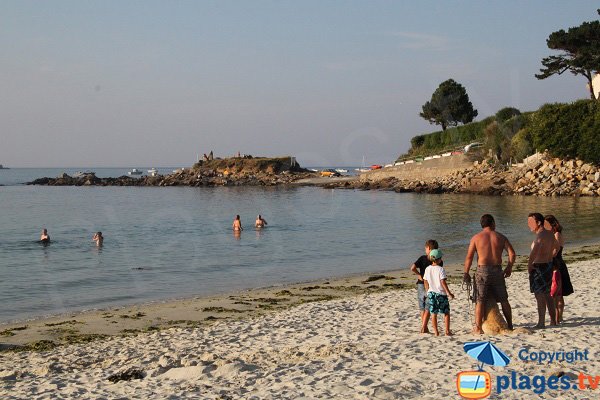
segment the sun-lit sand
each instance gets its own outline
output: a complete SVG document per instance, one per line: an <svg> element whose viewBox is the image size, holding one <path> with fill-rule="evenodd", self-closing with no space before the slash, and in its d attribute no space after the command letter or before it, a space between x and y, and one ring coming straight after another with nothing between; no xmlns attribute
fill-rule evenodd
<svg viewBox="0 0 600 400"><path fill-rule="evenodd" d="M462 343L478 340L491 340L512 359L507 367L484 367L492 376L492 390L496 388L495 375L512 373L548 376L554 372L600 374L600 352L597 345L600 341L600 308L597 273L600 268L600 259L568 264L576 293L566 298L565 323L559 327L499 336L475 336L470 333L471 325L466 294L456 282L449 285L458 298L451 302L452 337L420 335L414 290L396 290L307 303L265 314L221 321L197 327L176 328L59 347L45 352L0 352L0 398L122 398L267 399L330 398L345 399L458 398L455 380L458 372L477 369L477 362L464 353ZM516 327L529 327L536 321L535 297L529 292L526 272L518 271L509 279L508 286ZM530 351L589 350L589 360L570 364L564 361L547 364L519 361L518 354L524 347ZM541 398L597 398L593 392L549 390ZM499 397L513 400L538 396L530 390L508 389ZM111 375L126 371L138 373L142 379L122 380L115 383L108 380Z"/></svg>

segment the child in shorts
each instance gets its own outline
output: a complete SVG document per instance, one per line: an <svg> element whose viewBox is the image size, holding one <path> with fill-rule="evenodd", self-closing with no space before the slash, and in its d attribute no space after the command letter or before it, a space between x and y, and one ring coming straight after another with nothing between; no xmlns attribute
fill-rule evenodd
<svg viewBox="0 0 600 400"><path fill-rule="evenodd" d="M418 276L418 280L416 284L418 306L420 311L421 325L422 323L421 333L430 333L428 329L427 323L423 324L426 312L428 308L427 301L427 292L424 286L423 278L426 268L431 265L431 261L429 259L429 255L430 251L439 247L436 240L431 239L426 241L424 246L425 254L419 257L411 266L411 271Z"/></svg>
<svg viewBox="0 0 600 400"><path fill-rule="evenodd" d="M438 249L434 249L429 252L429 258L432 264L426 268L424 276L424 281L429 307L423 320L423 327L427 327L428 318L430 313L431 315L433 330L435 335L439 336L437 321L437 314L444 314L445 332L445 336L451 336L450 325L450 309L448 297L454 300L454 294L450 291L446 281L447 276L443 267L441 266L443 253Z"/></svg>

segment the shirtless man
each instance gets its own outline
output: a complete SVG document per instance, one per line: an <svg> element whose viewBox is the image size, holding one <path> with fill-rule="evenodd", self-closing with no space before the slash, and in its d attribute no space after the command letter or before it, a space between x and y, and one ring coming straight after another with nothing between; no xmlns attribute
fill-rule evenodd
<svg viewBox="0 0 600 400"><path fill-rule="evenodd" d="M232 225L232 228L234 232L239 232L243 231L243 229L241 225L241 222L240 215L236 215Z"/></svg>
<svg viewBox="0 0 600 400"><path fill-rule="evenodd" d="M50 237L47 232L47 229L43 229L40 237L40 241L45 244L50 242Z"/></svg>
<svg viewBox="0 0 600 400"><path fill-rule="evenodd" d="M508 239L503 235L495 231L495 222L493 216L485 213L480 220L482 231L472 237L464 264L464 281L470 283L471 279L469 272L475 253L477 253L477 269L475 278L477 287L477 296L475 312L475 326L472 333L483 334L482 325L484 314L485 302L489 297L501 303L502 311L506 319L509 329L513 330L511 306L508 301L505 279L511 275L516 256L514 249ZM505 249L508 254L508 263L506 268L502 271L502 255Z"/></svg>
<svg viewBox="0 0 600 400"><path fill-rule="evenodd" d="M258 215L256 220L255 223L255 227L258 228L263 228L267 225L268 225L266 220L260 215Z"/></svg>
<svg viewBox="0 0 600 400"><path fill-rule="evenodd" d="M556 325L556 316L553 299L550 295L553 267L553 255L559 251L559 244L552 232L544 228L544 217L539 213L530 213L528 217L528 227L536 236L531 246L531 250L528 261L528 267L530 287L530 291L535 294L538 312L538 324L533 328L540 329L545 327L545 311L547 307L551 322L551 325Z"/></svg>

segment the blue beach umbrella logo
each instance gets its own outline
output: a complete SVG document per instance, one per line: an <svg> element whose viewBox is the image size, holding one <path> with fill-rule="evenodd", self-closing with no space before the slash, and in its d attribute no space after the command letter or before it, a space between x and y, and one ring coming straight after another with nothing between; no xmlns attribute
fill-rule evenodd
<svg viewBox="0 0 600 400"><path fill-rule="evenodd" d="M505 366L509 364L510 358L491 342L487 341L483 341L479 342L466 342L463 347L465 352L470 356L481 362L479 369L482 370L484 364L495 366Z"/></svg>
<svg viewBox="0 0 600 400"><path fill-rule="evenodd" d="M487 341L481 342L466 342L463 347L466 353L475 359L480 363L478 371L464 371L458 374L457 379L457 389L461 397L468 399L482 399L488 397L491 393L491 375L483 370L483 365L486 364L493 366L505 366L509 364L510 358L491 342Z"/></svg>

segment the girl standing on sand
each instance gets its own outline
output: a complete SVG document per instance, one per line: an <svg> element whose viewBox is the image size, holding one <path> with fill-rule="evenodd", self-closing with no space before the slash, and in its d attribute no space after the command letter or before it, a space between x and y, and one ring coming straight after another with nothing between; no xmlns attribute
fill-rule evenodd
<svg viewBox="0 0 600 400"><path fill-rule="evenodd" d="M552 215L546 215L544 219L544 224L546 229L552 231L559 244L559 250L553 259L553 264L560 274L561 290L557 290L553 296L556 312L557 323L562 323L563 319L564 305L564 296L568 296L574 292L567 266L562 257L562 253L565 240L562 234L562 227L556 218Z"/></svg>

